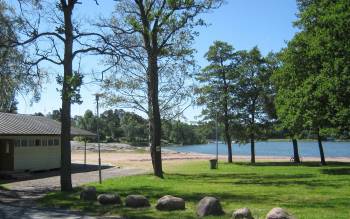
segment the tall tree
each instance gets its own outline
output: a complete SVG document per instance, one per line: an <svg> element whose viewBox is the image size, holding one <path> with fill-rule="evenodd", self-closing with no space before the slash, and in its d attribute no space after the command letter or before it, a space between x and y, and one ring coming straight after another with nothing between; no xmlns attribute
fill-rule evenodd
<svg viewBox="0 0 350 219"><path fill-rule="evenodd" d="M168 67L167 62L173 62L172 67L176 67L176 64L186 62L191 55L193 51L190 47L196 34L192 27L205 24L201 19L197 19L198 15L211 9L220 6L222 0L201 0L185 1L163 0L123 0L117 2L117 9L111 21L106 25L100 25L110 27L117 38L121 40L116 43L115 47L123 47L127 52L121 55L127 60L132 59L131 66L135 65L142 66L143 69L141 79L146 81L145 86L142 86L146 94L146 108L140 105L136 106L142 108L147 112L149 120L149 136L154 174L159 177L163 177L161 153L161 112L159 100L160 86L164 82L159 80L162 70L162 66ZM170 110L173 106L168 104ZM132 70L132 66L128 69ZM163 89L167 89L165 85ZM172 89L171 85L168 89ZM167 81L164 81L166 86ZM174 97L178 96L173 94Z"/></svg>
<svg viewBox="0 0 350 219"><path fill-rule="evenodd" d="M239 124L238 129L244 129L244 132L239 131L240 135L237 135L244 141L249 139L251 144L251 163L255 163L255 140L263 135L269 120L269 112L266 106L270 96L271 90L271 86L269 82L270 76L272 73L273 69L270 65L267 58L262 56L258 48L254 47L251 51L239 51L239 54L241 61L237 68L237 78L238 82L232 91L233 100L232 109L237 117Z"/></svg>
<svg viewBox="0 0 350 219"><path fill-rule="evenodd" d="M61 120L61 116L62 112L61 112L62 110L60 109L58 110L53 110L53 111L48 113L48 114L45 116L49 118L60 122Z"/></svg>
<svg viewBox="0 0 350 219"><path fill-rule="evenodd" d="M340 134L349 130L350 112L350 102L348 97L350 94L350 74L349 68L350 52L349 31L350 2L345 0L335 1L322 0L318 1L312 0L298 0L299 11L298 18L295 24L300 30L288 44L286 48L282 51L282 66L281 70L276 72L277 83L280 88L277 97L276 102L279 109L279 114L288 119L286 120L292 124L301 122L303 129L312 130L317 137L320 152L321 164L326 164L322 142L322 138L326 135L329 128L336 128Z"/></svg>
<svg viewBox="0 0 350 219"><path fill-rule="evenodd" d="M124 133L124 135L127 141L133 144L139 144L143 142L147 139L147 120L136 114L135 113L125 112L121 120L121 127Z"/></svg>
<svg viewBox="0 0 350 219"><path fill-rule="evenodd" d="M122 131L120 125L120 120L121 120L120 116L120 112L117 110L108 110L104 112L103 112L100 117L101 123L104 124L101 128L102 131L105 137L109 136L110 140L115 140L122 136Z"/></svg>
<svg viewBox="0 0 350 219"><path fill-rule="evenodd" d="M206 66L197 77L197 80L203 85L197 88L198 99L197 103L201 105L205 105L206 109L201 112L213 120L217 119L224 124L224 129L225 141L227 145L228 155L228 162L232 164L232 140L230 124L232 119L230 108L231 106L230 95L233 84L232 79L235 79L232 76L237 60L235 57L234 50L232 46L225 42L219 41L215 41L213 45L209 49L205 56L210 63L207 67Z"/></svg>
<svg viewBox="0 0 350 219"><path fill-rule="evenodd" d="M16 112L17 108L17 103L16 97L20 94L24 96L32 96L31 102L39 100L40 94L40 84L45 75L39 74L35 74L25 62L26 56L26 50L20 50L17 48L11 47L11 40L17 37L18 20L15 17L14 11L3 1L0 1L0 91L1 95L0 102L0 111L5 112Z"/></svg>
<svg viewBox="0 0 350 219"><path fill-rule="evenodd" d="M72 102L78 101L78 96L79 87L82 82L82 77L80 71L73 71L74 61L75 59L85 53L92 52L101 52L101 49L96 47L96 39L101 39L101 35L95 33L82 31L78 28L82 27L73 21L73 17L76 6L82 4L77 0L58 0L54 2L18 0L20 11L18 18L21 22L19 39L12 39L12 45L19 47L30 47L34 53L31 60L27 60L27 63L36 68L39 73L40 69L39 63L44 62L49 62L63 67L63 77L58 77L58 82L62 84L61 97L62 97L61 126L61 191L72 191L71 172L71 150L70 143L71 121L71 106Z"/></svg>

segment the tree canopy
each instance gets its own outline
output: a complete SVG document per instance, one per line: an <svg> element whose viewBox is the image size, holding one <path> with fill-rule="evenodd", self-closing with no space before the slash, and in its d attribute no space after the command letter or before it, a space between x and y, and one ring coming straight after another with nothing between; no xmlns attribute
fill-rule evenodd
<svg viewBox="0 0 350 219"><path fill-rule="evenodd" d="M1 95L0 102L0 111L7 112L16 112L17 99L18 95L28 96L31 97L31 102L39 100L40 96L40 85L43 79L44 75L36 73L30 70L30 66L25 63L28 54L27 54L26 50L10 46L13 38L17 38L17 30L19 23L15 17L14 10L4 3L6 2L0 1L0 73L0 91Z"/></svg>
<svg viewBox="0 0 350 219"><path fill-rule="evenodd" d="M348 97L350 94L350 73L349 68L350 52L349 31L350 2L345 0L337 1L329 1L325 0L315 1L298 0L299 9L298 20L294 23L300 30L282 51L280 57L282 64L280 69L275 72L274 79L277 89L276 105L279 118L284 127L291 130L295 133L300 134L303 129L311 130L318 136L321 158L321 162L325 163L321 141L321 137L326 134L328 130L334 128L340 132L349 131L350 107L350 102Z"/></svg>

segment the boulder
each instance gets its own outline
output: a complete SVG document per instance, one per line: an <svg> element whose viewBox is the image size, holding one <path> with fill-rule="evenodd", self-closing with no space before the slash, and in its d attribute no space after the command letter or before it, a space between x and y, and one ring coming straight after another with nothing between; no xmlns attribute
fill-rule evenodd
<svg viewBox="0 0 350 219"><path fill-rule="evenodd" d="M145 207L149 207L150 205L150 204L148 200L145 196L141 195L128 195L125 200L125 206L135 208Z"/></svg>
<svg viewBox="0 0 350 219"><path fill-rule="evenodd" d="M232 217L232 219L255 219L252 216L250 209L246 208L240 208L242 209L237 209L237 210L233 212Z"/></svg>
<svg viewBox="0 0 350 219"><path fill-rule="evenodd" d="M203 217L209 215L220 215L224 213L221 206L219 199L218 199L214 197L203 197L205 198L201 199L197 206L197 214L199 217Z"/></svg>
<svg viewBox="0 0 350 219"><path fill-rule="evenodd" d="M291 215L285 210L281 208L277 207L272 209L268 212L268 213L266 217L266 219L296 219Z"/></svg>
<svg viewBox="0 0 350 219"><path fill-rule="evenodd" d="M117 205L121 205L122 203L121 199L119 195L115 193L116 194L100 194L97 198L97 199L101 205L113 205L113 204Z"/></svg>
<svg viewBox="0 0 350 219"><path fill-rule="evenodd" d="M96 188L91 186L87 187L84 187L80 194L80 199L86 201L95 201L97 199Z"/></svg>
<svg viewBox="0 0 350 219"><path fill-rule="evenodd" d="M162 197L157 201L156 208L156 209L161 210L167 211L178 210L184 210L185 208L185 202L182 198L176 197L169 195L167 195Z"/></svg>
<svg viewBox="0 0 350 219"><path fill-rule="evenodd" d="M98 219L128 219L122 216L101 216L103 217L98 217Z"/></svg>

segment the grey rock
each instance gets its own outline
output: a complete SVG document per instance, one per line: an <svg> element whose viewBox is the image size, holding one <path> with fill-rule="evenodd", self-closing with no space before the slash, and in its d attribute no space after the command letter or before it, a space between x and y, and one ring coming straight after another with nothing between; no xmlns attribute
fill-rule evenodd
<svg viewBox="0 0 350 219"><path fill-rule="evenodd" d="M101 216L103 217L98 217L98 219L128 219L126 217L120 216Z"/></svg>
<svg viewBox="0 0 350 219"><path fill-rule="evenodd" d="M125 200L125 206L134 208L149 207L150 205L149 201L148 200L145 196L141 195L128 195Z"/></svg>
<svg viewBox="0 0 350 219"><path fill-rule="evenodd" d="M184 210L185 208L185 202L182 198L176 197L169 195L167 195L162 197L157 201L156 208L156 209L165 211L180 210Z"/></svg>
<svg viewBox="0 0 350 219"><path fill-rule="evenodd" d="M242 209L237 209L237 210L233 212L232 217L232 219L254 219L249 208L240 208Z"/></svg>
<svg viewBox="0 0 350 219"><path fill-rule="evenodd" d="M268 213L266 217L266 219L295 219L295 217L294 217L288 213L285 209L277 207L276 207L272 209L268 212Z"/></svg>
<svg viewBox="0 0 350 219"><path fill-rule="evenodd" d="M86 201L95 201L97 199L96 188L91 186L87 187L84 187L82 192L80 194L80 199Z"/></svg>
<svg viewBox="0 0 350 219"><path fill-rule="evenodd" d="M117 205L121 205L122 203L122 201L119 195L115 193L116 194L102 194L97 197L97 199L101 205L110 205L114 204Z"/></svg>
<svg viewBox="0 0 350 219"><path fill-rule="evenodd" d="M201 199L197 206L197 214L199 217L203 217L209 215L220 215L224 213L221 206L219 199L218 199L214 197L203 197L205 198Z"/></svg>

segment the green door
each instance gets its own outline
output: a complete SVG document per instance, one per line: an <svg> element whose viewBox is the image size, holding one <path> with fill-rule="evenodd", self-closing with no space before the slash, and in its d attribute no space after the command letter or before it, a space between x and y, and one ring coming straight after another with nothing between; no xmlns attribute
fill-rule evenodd
<svg viewBox="0 0 350 219"><path fill-rule="evenodd" d="M0 139L0 171L10 171L14 170L14 145L13 140L7 139Z"/></svg>

